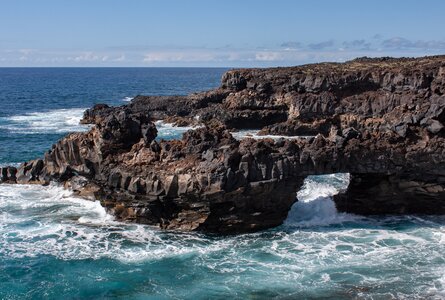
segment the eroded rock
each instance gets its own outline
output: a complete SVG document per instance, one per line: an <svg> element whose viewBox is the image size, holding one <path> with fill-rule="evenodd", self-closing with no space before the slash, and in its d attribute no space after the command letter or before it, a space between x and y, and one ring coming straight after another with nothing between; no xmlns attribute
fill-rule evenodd
<svg viewBox="0 0 445 300"><path fill-rule="evenodd" d="M83 197L99 199L104 207L119 219L153 225L168 229L195 230L229 233L253 231L276 226L282 223L295 200L296 193L307 175L347 172L352 174L351 185L347 192L334 198L339 210L365 214L400 213L444 213L445 193L445 133L443 128L445 120L445 57L439 56L414 59L358 59L343 64L327 63L288 68L232 70L223 75L221 87L212 91L184 96L138 96L130 104L120 107L97 105L85 113L83 122L94 125L89 132L70 134L55 144L43 159L28 162L17 168L1 168L1 182L36 183L61 182ZM154 120L167 118L181 125L201 123L203 127L186 132L181 140L156 141L157 132ZM243 128L258 129L264 134L314 136L306 139L244 139L238 142L229 131Z"/></svg>

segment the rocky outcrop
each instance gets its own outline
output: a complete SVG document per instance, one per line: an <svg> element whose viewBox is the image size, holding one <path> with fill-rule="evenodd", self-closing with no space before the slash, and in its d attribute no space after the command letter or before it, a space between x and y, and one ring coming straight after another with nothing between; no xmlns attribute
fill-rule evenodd
<svg viewBox="0 0 445 300"><path fill-rule="evenodd" d="M211 91L184 96L138 96L130 104L120 107L98 105L86 111L82 122L92 124L90 132L70 134L53 146L43 159L26 163L17 169L11 167L1 169L1 182L36 183L61 182L83 197L97 199L119 219L154 225L162 228L230 233L252 231L279 225L285 218L306 175L351 172L351 184L346 192L335 197L338 210L363 214L412 213L445 214L445 56L414 59L358 59L343 64L327 63L288 68L232 70L226 73L219 88ZM159 141L153 120L165 119L181 124L200 124L204 127L186 132L181 140ZM233 138L230 131L244 128L257 129L264 134L313 136L305 139L244 139L240 141Z"/></svg>
<svg viewBox="0 0 445 300"><path fill-rule="evenodd" d="M389 214L445 214L445 178L443 174L439 175L429 174L423 178L409 173L395 175L379 174L354 174L350 185L346 194L340 194L335 196L336 205L339 210L353 212L357 214L368 215Z"/></svg>

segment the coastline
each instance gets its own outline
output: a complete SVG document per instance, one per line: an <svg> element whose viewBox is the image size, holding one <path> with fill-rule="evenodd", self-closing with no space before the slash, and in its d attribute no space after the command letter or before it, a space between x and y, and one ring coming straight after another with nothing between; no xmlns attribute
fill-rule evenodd
<svg viewBox="0 0 445 300"><path fill-rule="evenodd" d="M228 233L250 232L280 225L286 217L306 176L343 172L351 173L351 184L346 192L334 198L339 211L363 214L441 214L445 212L443 170L444 157L440 147L443 143L444 76L443 55L413 59L358 59L345 63L326 63L287 68L231 70L224 74L220 87L211 91L183 96L137 96L127 105L116 107L98 105L86 111L82 123L95 125L86 133L73 133L59 141L43 159L29 162L18 168L2 168L2 182L45 183L53 180L61 182L81 195L98 199L118 219L158 226L167 229L194 230ZM151 119L165 119L179 125L197 124L197 116L202 127L186 132L181 140L156 141L157 129ZM234 139L229 130L240 130L252 127L267 135L315 135L307 140Z"/></svg>

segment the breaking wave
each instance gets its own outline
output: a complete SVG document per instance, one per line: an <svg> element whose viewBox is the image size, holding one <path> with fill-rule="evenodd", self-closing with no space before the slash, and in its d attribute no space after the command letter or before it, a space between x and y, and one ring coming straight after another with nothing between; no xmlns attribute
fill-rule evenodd
<svg viewBox="0 0 445 300"><path fill-rule="evenodd" d="M42 112L34 112L21 115L16 115L0 118L0 128L9 131L10 133L25 134L35 134L58 133L65 133L83 131L87 131L88 127L79 123L85 110L84 108L75 108L71 109L58 109Z"/></svg>
<svg viewBox="0 0 445 300"><path fill-rule="evenodd" d="M121 100L127 102L131 102L134 98L135 97L125 97Z"/></svg>
<svg viewBox="0 0 445 300"><path fill-rule="evenodd" d="M32 185L0 185L0 255L7 255L15 258L32 257L39 255L50 255L63 259L97 259L105 257L125 261L138 261L150 259L160 259L164 257L202 250L192 244L199 237L183 234L180 241L173 241L168 244L163 241L164 234L147 226L135 224L128 224L114 221L112 216L106 213L104 208L97 202L80 199L73 196L71 192L55 185L47 187ZM185 246L189 241L190 247Z"/></svg>
<svg viewBox="0 0 445 300"><path fill-rule="evenodd" d="M445 294L444 274L445 270L445 216L429 217L406 216L394 217L363 217L338 212L332 199L333 195L346 188L349 182L349 174L331 174L320 176L309 176L297 195L298 201L293 206L282 226L266 231L235 236L214 236L197 233L166 232L144 225L118 222L97 202L77 198L70 192L58 186L18 185L0 185L0 261L6 264L31 266L43 258L57 266L53 273L63 266L67 271L62 273L65 279L53 284L59 289L77 281L73 264L85 262L86 281L92 276L97 289L106 292L109 287L105 283L112 278L125 282L130 281L151 289L143 293L167 294L174 298L188 298L192 295L212 295L216 297L235 295L245 298L255 295L261 298L284 298L294 295L298 298L330 297L351 298L441 299ZM182 133L194 127L176 127L158 121L159 138L181 138ZM0 289L10 289L10 275L0 267ZM147 285L145 278L156 278L156 284ZM32 296L40 295L43 291L41 287ZM190 277L200 279L192 282L188 281ZM29 119L16 118L18 123ZM33 276L42 276L36 271ZM172 273L179 275L172 279Z"/></svg>
<svg viewBox="0 0 445 300"><path fill-rule="evenodd" d="M158 139L172 140L175 139L181 139L183 134L189 130L196 129L200 127L198 126L175 126L171 123L165 123L164 121L160 120L155 122L156 127L158 131Z"/></svg>
<svg viewBox="0 0 445 300"><path fill-rule="evenodd" d="M347 174L308 177L298 196L299 201L294 206L283 226L267 231L235 236L212 236L196 233L184 233L160 231L149 226L117 222L96 202L79 199L59 186L15 185L0 185L0 258L18 260L22 262L44 256L72 262L88 260L88 273L96 278L127 277L138 283L139 278L156 278L159 283L152 287L156 293L167 293L178 298L187 298L190 293L200 294L204 291L213 295L237 294L244 298L259 287L258 294L272 292L274 297L287 296L298 291L298 297L337 295L360 298L371 296L375 298L409 298L413 295L421 297L439 297L445 293L444 273L445 269L445 217L422 218L413 216L395 217L367 218L338 213L330 197L348 184ZM186 280L192 274L200 279L194 283ZM109 265L120 263L117 269ZM178 278L172 279L170 274L177 274ZM107 268L103 267L103 260L107 261ZM224 292L218 289L225 286ZM188 288L177 288L184 285Z"/></svg>
<svg viewBox="0 0 445 300"><path fill-rule="evenodd" d="M349 184L349 173L338 173L336 174L310 176L306 179L301 190L297 194L297 201L291 209L285 222L289 226L322 226L349 221L353 221L360 217L350 214L342 213L338 213L334 202L332 196L346 189Z"/></svg>
<svg viewBox="0 0 445 300"><path fill-rule="evenodd" d="M305 139L313 137L311 136L295 136L275 135L259 135L259 130L253 129L249 129L245 130L242 130L231 132L232 135L235 139L240 140L247 138L258 139L271 139L275 140L282 139L289 139L293 140L298 139Z"/></svg>

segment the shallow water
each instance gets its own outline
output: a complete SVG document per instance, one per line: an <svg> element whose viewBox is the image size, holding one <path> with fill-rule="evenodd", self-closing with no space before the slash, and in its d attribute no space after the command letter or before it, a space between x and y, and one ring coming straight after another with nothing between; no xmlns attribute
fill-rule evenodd
<svg viewBox="0 0 445 300"><path fill-rule="evenodd" d="M349 177L346 173L309 177L298 195L299 201L293 207L283 226L257 233L232 236L219 236L196 233L164 232L148 226L116 222L98 203L75 198L70 192L57 186L15 185L0 185L0 299L247 299L426 299L445 299L445 216L364 217L337 212L330 196L347 187ZM97 100L95 91L85 104L80 96L76 105L71 106L69 85L55 106L45 110L21 107L14 113L2 111L0 119L0 137L13 145L0 143L0 163L12 163L39 156L64 133L87 129L76 122L83 112L77 108L86 107ZM160 138L178 138L184 130L159 123ZM109 104L125 103L124 98L136 95L128 92L114 99L109 95ZM95 89L111 90L110 86L101 82L98 75ZM133 90L130 80L119 87L123 90ZM82 80L65 74L63 78L75 83ZM29 97L28 93L16 91L16 97ZM222 70L213 70L215 78L221 74ZM168 75L163 75L161 82L169 82ZM2 103L9 100L0 92ZM47 97L43 106L50 106Z"/></svg>

